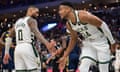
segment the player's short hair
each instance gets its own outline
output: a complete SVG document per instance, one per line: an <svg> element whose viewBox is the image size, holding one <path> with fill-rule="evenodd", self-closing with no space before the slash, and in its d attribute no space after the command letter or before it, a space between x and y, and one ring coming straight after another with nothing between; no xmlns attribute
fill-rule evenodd
<svg viewBox="0 0 120 72"><path fill-rule="evenodd" d="M63 1L65 2L60 3L60 5L64 5L69 7L74 8L71 2Z"/></svg>
<svg viewBox="0 0 120 72"><path fill-rule="evenodd" d="M28 9L31 8L39 8L35 6L33 6L32 5L28 7Z"/></svg>

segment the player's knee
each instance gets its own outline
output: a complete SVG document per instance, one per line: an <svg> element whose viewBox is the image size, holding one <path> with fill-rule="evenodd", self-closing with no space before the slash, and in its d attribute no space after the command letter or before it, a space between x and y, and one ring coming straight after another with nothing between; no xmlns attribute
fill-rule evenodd
<svg viewBox="0 0 120 72"><path fill-rule="evenodd" d="M83 59L81 62L80 67L79 68L80 72L88 72L89 70L89 68L92 63L93 62L89 59Z"/></svg>
<svg viewBox="0 0 120 72"><path fill-rule="evenodd" d="M109 63L105 63L107 64L99 64L99 68L100 72L109 72Z"/></svg>
<svg viewBox="0 0 120 72"><path fill-rule="evenodd" d="M115 70L119 70L119 68L120 66L118 61L115 61L114 68L115 66Z"/></svg>

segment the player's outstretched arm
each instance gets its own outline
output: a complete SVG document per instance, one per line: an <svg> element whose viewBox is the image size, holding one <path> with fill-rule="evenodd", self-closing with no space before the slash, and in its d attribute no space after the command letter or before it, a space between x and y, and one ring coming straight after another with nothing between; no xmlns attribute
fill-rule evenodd
<svg viewBox="0 0 120 72"><path fill-rule="evenodd" d="M50 49L54 47L54 44L48 42L44 37L40 31L39 32L37 21L35 19L31 18L28 20L29 27L30 25L31 30L35 35L38 40L44 44L45 44L45 45L48 49L50 53L52 49Z"/></svg>
<svg viewBox="0 0 120 72"><path fill-rule="evenodd" d="M69 23L67 23L66 26L69 31L71 36L70 41L66 50L64 54L65 57L67 57L74 47L77 41L78 35L77 37L77 32L74 31L71 27Z"/></svg>
<svg viewBox="0 0 120 72"><path fill-rule="evenodd" d="M66 62L67 58L66 60L67 57L70 53L74 47L76 43L77 39L78 35L77 37L77 32L76 32L73 30L72 29L70 25L70 24L67 23L66 25L68 30L69 30L69 31L71 35L70 41L66 50L64 53L64 55L60 58L58 62L59 64L59 69L62 69L63 70L65 66Z"/></svg>
<svg viewBox="0 0 120 72"><path fill-rule="evenodd" d="M9 30L9 34L8 35L5 39L5 54L3 60L4 64L7 64L10 58L9 54L9 50L12 44L12 37L13 37L15 33L14 26L13 28Z"/></svg>
<svg viewBox="0 0 120 72"><path fill-rule="evenodd" d="M93 25L101 29L104 34L108 39L110 41L111 47L112 48L114 49L115 47L115 41L109 28L106 23L96 16L86 11L80 11L79 16L80 20L84 23L92 24Z"/></svg>

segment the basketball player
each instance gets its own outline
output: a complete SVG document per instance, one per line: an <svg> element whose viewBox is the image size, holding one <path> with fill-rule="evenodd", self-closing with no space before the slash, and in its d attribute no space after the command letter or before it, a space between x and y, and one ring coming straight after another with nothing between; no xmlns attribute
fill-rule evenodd
<svg viewBox="0 0 120 72"><path fill-rule="evenodd" d="M27 11L26 16L21 18L16 21L15 25L9 32L9 37L6 38L5 49L5 58L7 59L9 57L8 50L9 50L12 38L10 38L14 36L15 33L16 41L15 56L15 66L16 72L41 72L38 69L38 63L37 65L38 61L38 56L36 54L35 50L32 45L31 34L33 33L38 40L44 44L45 44L49 51L51 52L52 48L51 50L52 46L52 43L49 43L43 36L39 31L39 29L37 27L37 21L33 18L37 18L35 17L39 16L39 9L37 7L31 6L30 6Z"/></svg>
<svg viewBox="0 0 120 72"><path fill-rule="evenodd" d="M2 46L2 66L3 72L10 72L14 70L14 49L15 47L13 43L12 45L10 45L9 53L10 57L7 61L9 62L6 64L4 64L4 60L5 61L3 57L4 57L5 50L5 46ZM10 33L6 31L2 34L1 39L1 43L4 44L5 43L5 39L8 35ZM16 41L11 41L14 42Z"/></svg>
<svg viewBox="0 0 120 72"><path fill-rule="evenodd" d="M79 68L80 72L88 72L89 70L90 65L94 63L91 59L90 61L91 58L96 60L100 62L104 62L104 64L100 63L99 66L99 68L100 72L108 72L108 67L109 63L107 61L111 60L110 59L110 52L109 47L110 47L113 49L114 49L115 44L115 40L114 40L110 31L106 23L99 18L90 13L86 11L80 10L74 10L72 5L70 4L72 3L66 2L62 2L59 6L59 14L62 20L63 19L67 19L66 26L68 30L71 34L71 39L70 41L67 49L63 56L58 62L61 63L60 66L60 68L63 68L64 64L66 60L65 58L67 57L74 47L75 44L78 36L77 37L77 32L79 32L84 38L83 42L82 53L80 59L81 59L81 63ZM109 40L111 46L110 46L109 46L108 41Z"/></svg>

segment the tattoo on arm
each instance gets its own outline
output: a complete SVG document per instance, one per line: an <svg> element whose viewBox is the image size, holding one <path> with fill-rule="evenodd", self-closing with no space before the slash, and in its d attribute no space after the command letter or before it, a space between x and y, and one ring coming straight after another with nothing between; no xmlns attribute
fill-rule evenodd
<svg viewBox="0 0 120 72"><path fill-rule="evenodd" d="M39 30L37 26L37 21L34 19L30 18L28 21L29 27L30 25L31 30L35 35L37 39L41 42L46 45L48 44L48 41L47 41Z"/></svg>

